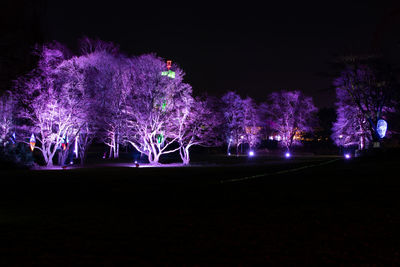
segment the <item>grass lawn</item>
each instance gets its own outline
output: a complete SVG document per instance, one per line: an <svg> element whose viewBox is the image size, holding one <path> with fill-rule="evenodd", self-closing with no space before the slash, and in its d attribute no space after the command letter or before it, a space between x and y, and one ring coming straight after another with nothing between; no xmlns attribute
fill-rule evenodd
<svg viewBox="0 0 400 267"><path fill-rule="evenodd" d="M220 163L205 166L194 163L195 167L169 168L145 168L95 167L83 169L44 171L0 171L0 266L20 266L36 264L40 266L70 266L94 264L103 266L126 265L192 265L313 264L334 263L400 265L400 169L399 158L385 158L378 160L369 158L346 161L340 158L318 157L295 158L290 160L261 157L250 159L244 157L211 161ZM260 174L267 174L262 177L241 179Z"/></svg>

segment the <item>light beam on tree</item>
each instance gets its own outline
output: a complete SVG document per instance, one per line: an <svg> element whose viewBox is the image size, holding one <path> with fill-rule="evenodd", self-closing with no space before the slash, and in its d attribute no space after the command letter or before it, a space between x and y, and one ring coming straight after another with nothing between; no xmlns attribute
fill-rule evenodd
<svg viewBox="0 0 400 267"><path fill-rule="evenodd" d="M30 140L29 144L30 142L30 147L31 151L33 151L35 147L36 141L35 134L34 136L33 132L30 138Z"/></svg>

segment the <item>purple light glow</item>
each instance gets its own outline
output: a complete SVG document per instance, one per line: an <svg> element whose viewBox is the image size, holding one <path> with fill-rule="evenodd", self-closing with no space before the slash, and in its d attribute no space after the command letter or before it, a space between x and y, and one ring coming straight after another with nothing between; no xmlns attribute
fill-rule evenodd
<svg viewBox="0 0 400 267"><path fill-rule="evenodd" d="M286 152L285 155L286 158L290 158L291 156L290 152Z"/></svg>
<svg viewBox="0 0 400 267"><path fill-rule="evenodd" d="M345 159L350 159L351 157L352 156L348 153L347 153L344 155Z"/></svg>
<svg viewBox="0 0 400 267"><path fill-rule="evenodd" d="M74 151L76 158L78 158L78 138L75 138L75 142Z"/></svg>
<svg viewBox="0 0 400 267"><path fill-rule="evenodd" d="M249 151L248 155L251 157L253 157L255 155L254 152L255 151Z"/></svg>
<svg viewBox="0 0 400 267"><path fill-rule="evenodd" d="M387 128L387 122L385 120L381 119L377 122L377 132L380 138L384 138L386 134Z"/></svg>

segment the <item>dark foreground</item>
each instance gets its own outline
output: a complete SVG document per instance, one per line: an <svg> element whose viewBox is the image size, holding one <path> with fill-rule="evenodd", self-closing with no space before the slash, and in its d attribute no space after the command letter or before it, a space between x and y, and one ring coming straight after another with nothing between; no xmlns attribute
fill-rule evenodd
<svg viewBox="0 0 400 267"><path fill-rule="evenodd" d="M317 165L332 159L328 158L309 158L303 160L259 162L246 165L217 167L169 168L112 168L59 171L36 171L0 172L0 266L22 266L31 265L72 266L93 264L102 266L127 265L221 265L286 264L295 265L333 263L364 265L400 265L400 160L387 158L378 161L367 159L346 162L341 159L325 165ZM287 169L292 169L311 165L315 166L295 171L242 181L219 183L223 180L263 173L275 173Z"/></svg>

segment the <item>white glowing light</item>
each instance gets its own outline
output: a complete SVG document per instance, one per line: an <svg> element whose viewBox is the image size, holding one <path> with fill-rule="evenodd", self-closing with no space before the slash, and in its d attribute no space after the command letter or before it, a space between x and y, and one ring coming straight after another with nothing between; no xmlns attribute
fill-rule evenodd
<svg viewBox="0 0 400 267"><path fill-rule="evenodd" d="M385 120L381 119L379 121L378 119L377 126L377 132L380 138L381 138L385 137L387 129L387 122Z"/></svg>
<svg viewBox="0 0 400 267"><path fill-rule="evenodd" d="M78 158L78 138L75 138L75 142L74 151L76 158Z"/></svg>
<svg viewBox="0 0 400 267"><path fill-rule="evenodd" d="M228 156L232 155L230 154L232 153L228 152Z"/></svg>
<svg viewBox="0 0 400 267"><path fill-rule="evenodd" d="M347 153L343 156L347 159L350 159L351 157L352 156L348 153Z"/></svg>
<svg viewBox="0 0 400 267"><path fill-rule="evenodd" d="M248 155L251 157L255 155L254 152L255 151L249 151Z"/></svg>
<svg viewBox="0 0 400 267"><path fill-rule="evenodd" d="M291 156L290 152L286 152L285 155L286 158L290 158Z"/></svg>
<svg viewBox="0 0 400 267"><path fill-rule="evenodd" d="M269 140L273 140L275 138L273 136L269 136Z"/></svg>

